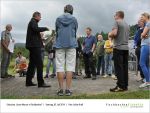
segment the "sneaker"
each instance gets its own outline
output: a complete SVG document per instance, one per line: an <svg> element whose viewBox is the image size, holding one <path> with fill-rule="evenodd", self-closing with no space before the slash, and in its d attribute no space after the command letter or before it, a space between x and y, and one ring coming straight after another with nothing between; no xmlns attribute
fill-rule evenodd
<svg viewBox="0 0 150 113"><path fill-rule="evenodd" d="M145 77L142 82L145 83L146 81Z"/></svg>
<svg viewBox="0 0 150 113"><path fill-rule="evenodd" d="M111 92L121 92L129 90L127 88L125 89L119 88L117 85L115 88L111 88L110 91Z"/></svg>
<svg viewBox="0 0 150 113"><path fill-rule="evenodd" d="M118 80L117 79L116 75L114 79L113 77L114 80Z"/></svg>
<svg viewBox="0 0 150 113"><path fill-rule="evenodd" d="M73 93L69 90L65 90L65 95L67 96L71 96L72 94Z"/></svg>
<svg viewBox="0 0 150 113"><path fill-rule="evenodd" d="M93 75L92 80L96 80L96 76L94 76Z"/></svg>
<svg viewBox="0 0 150 113"><path fill-rule="evenodd" d="M142 84L138 87L140 88L144 88L150 86L150 83L145 82L145 83Z"/></svg>
<svg viewBox="0 0 150 113"><path fill-rule="evenodd" d="M63 96L64 94L63 93L63 89L60 89L57 93L58 96Z"/></svg>
<svg viewBox="0 0 150 113"><path fill-rule="evenodd" d="M53 78L57 75L55 74L51 74L50 77Z"/></svg>
<svg viewBox="0 0 150 113"><path fill-rule="evenodd" d="M114 75L110 76L114 79L116 76Z"/></svg>
<svg viewBox="0 0 150 113"><path fill-rule="evenodd" d="M104 75L103 78L109 77L108 76L108 75Z"/></svg>
<svg viewBox="0 0 150 113"><path fill-rule="evenodd" d="M47 73L44 78L49 78L49 75Z"/></svg>

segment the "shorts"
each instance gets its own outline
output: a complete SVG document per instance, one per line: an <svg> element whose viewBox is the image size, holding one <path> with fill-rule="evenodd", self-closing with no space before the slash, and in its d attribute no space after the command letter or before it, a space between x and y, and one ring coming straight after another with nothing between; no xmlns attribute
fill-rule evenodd
<svg viewBox="0 0 150 113"><path fill-rule="evenodd" d="M73 49L56 49L56 72L66 72L64 71L69 72L75 72L76 58L76 49L75 48Z"/></svg>

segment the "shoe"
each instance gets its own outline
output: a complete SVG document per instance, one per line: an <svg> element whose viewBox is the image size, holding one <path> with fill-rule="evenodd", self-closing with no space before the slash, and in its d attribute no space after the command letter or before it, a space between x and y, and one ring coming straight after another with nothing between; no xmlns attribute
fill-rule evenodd
<svg viewBox="0 0 150 113"><path fill-rule="evenodd" d="M108 75L104 75L103 78L109 77L108 76Z"/></svg>
<svg viewBox="0 0 150 113"><path fill-rule="evenodd" d="M142 84L138 87L140 88L144 88L150 86L150 83L145 82L145 83Z"/></svg>
<svg viewBox="0 0 150 113"><path fill-rule="evenodd" d="M77 79L77 76L76 78L77 75L73 76L72 79Z"/></svg>
<svg viewBox="0 0 150 113"><path fill-rule="evenodd" d="M142 82L145 83L146 81L145 77Z"/></svg>
<svg viewBox="0 0 150 113"><path fill-rule="evenodd" d="M26 87L32 86L36 86L38 84L30 83L26 83Z"/></svg>
<svg viewBox="0 0 150 113"><path fill-rule="evenodd" d="M96 76L94 76L93 75L92 80L96 80Z"/></svg>
<svg viewBox="0 0 150 113"><path fill-rule="evenodd" d="M114 75L110 76L114 79L116 76Z"/></svg>
<svg viewBox="0 0 150 113"><path fill-rule="evenodd" d="M113 77L111 76L113 75L109 74L108 73L109 77Z"/></svg>
<svg viewBox="0 0 150 113"><path fill-rule="evenodd" d="M48 74L46 74L44 78L49 78Z"/></svg>
<svg viewBox="0 0 150 113"><path fill-rule="evenodd" d="M57 91L57 95L59 96L63 96L64 94L63 93L63 89L59 89L61 90Z"/></svg>
<svg viewBox="0 0 150 113"><path fill-rule="evenodd" d="M124 89L120 88L117 86L115 88L111 88L110 91L111 92L123 92L128 90L128 88Z"/></svg>
<svg viewBox="0 0 150 113"><path fill-rule="evenodd" d="M55 74L51 74L50 77L53 78L57 75Z"/></svg>
<svg viewBox="0 0 150 113"><path fill-rule="evenodd" d="M118 80L117 79L116 75L114 79L113 77L114 80Z"/></svg>
<svg viewBox="0 0 150 113"><path fill-rule="evenodd" d="M91 78L91 76L85 76L84 79Z"/></svg>
<svg viewBox="0 0 150 113"><path fill-rule="evenodd" d="M38 85L39 88L48 88L52 86L50 85L48 85L44 83L42 85Z"/></svg>
<svg viewBox="0 0 150 113"><path fill-rule="evenodd" d="M65 95L67 96L71 96L72 94L73 93L69 90L65 90Z"/></svg>

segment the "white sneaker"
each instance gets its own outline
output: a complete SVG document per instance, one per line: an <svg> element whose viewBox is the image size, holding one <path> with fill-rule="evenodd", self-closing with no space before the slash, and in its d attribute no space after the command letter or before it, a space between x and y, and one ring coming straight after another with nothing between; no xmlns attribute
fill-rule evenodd
<svg viewBox="0 0 150 113"><path fill-rule="evenodd" d="M114 79L116 76L114 75L110 76Z"/></svg>
<svg viewBox="0 0 150 113"><path fill-rule="evenodd" d="M142 88L150 86L150 83L145 82L145 83L142 84L138 87L141 88Z"/></svg>
<svg viewBox="0 0 150 113"><path fill-rule="evenodd" d="M108 75L104 75L103 78L109 77L108 76Z"/></svg>

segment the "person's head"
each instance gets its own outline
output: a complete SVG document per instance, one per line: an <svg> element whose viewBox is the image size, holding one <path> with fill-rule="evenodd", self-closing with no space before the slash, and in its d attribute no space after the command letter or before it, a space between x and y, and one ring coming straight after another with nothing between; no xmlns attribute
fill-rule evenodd
<svg viewBox="0 0 150 113"><path fill-rule="evenodd" d="M141 16L141 21L145 22L144 23L150 20L150 14L145 12L146 13L142 13Z"/></svg>
<svg viewBox="0 0 150 113"><path fill-rule="evenodd" d="M66 13L70 13L72 16L73 12L73 6L69 4L65 6L64 9L65 14Z"/></svg>
<svg viewBox="0 0 150 113"><path fill-rule="evenodd" d="M100 33L97 37L98 41L102 41L103 39L103 37Z"/></svg>
<svg viewBox="0 0 150 113"><path fill-rule="evenodd" d="M23 55L22 54L21 52L18 52L17 55L19 58Z"/></svg>
<svg viewBox="0 0 150 113"><path fill-rule="evenodd" d="M7 24L6 26L6 30L10 32L12 29L12 25L11 24Z"/></svg>
<svg viewBox="0 0 150 113"><path fill-rule="evenodd" d="M108 37L108 40L112 41L112 38L110 37Z"/></svg>
<svg viewBox="0 0 150 113"><path fill-rule="evenodd" d="M124 19L124 12L122 11L117 11L114 17L116 21L117 20L120 19Z"/></svg>
<svg viewBox="0 0 150 113"><path fill-rule="evenodd" d="M141 28L145 27L144 26L144 22L140 19L138 22L138 26Z"/></svg>
<svg viewBox="0 0 150 113"><path fill-rule="evenodd" d="M88 36L91 35L92 29L89 27L86 28L86 33Z"/></svg>
<svg viewBox="0 0 150 113"><path fill-rule="evenodd" d="M32 17L38 21L42 20L41 19L41 13L37 11L33 13Z"/></svg>

